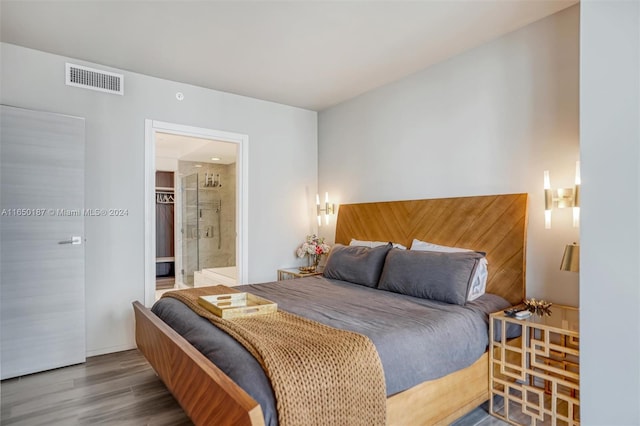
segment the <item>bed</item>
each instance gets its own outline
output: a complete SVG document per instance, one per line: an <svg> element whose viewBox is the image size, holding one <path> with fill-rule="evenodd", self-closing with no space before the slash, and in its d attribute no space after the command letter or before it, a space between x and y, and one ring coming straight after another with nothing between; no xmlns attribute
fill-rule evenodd
<svg viewBox="0 0 640 426"><path fill-rule="evenodd" d="M521 301L525 293L524 287L527 199L527 194L504 195L341 205L336 230L336 243L347 244L353 239L375 241L392 241L408 246L414 238L443 245L472 248L486 253L490 266L486 292L496 294L515 304ZM198 424L234 424L263 425L264 419L262 407L217 367L176 332L144 306L135 301L134 306L136 318L136 340L139 348L194 422ZM488 398L488 357L486 352L470 366L437 379L425 381L387 398L387 423L400 425L415 424L446 424L466 413Z"/></svg>

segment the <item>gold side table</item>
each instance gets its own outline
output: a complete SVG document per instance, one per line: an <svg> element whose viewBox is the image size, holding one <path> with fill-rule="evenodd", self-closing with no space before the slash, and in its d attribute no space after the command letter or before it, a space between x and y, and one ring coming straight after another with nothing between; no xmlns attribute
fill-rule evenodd
<svg viewBox="0 0 640 426"><path fill-rule="evenodd" d="M277 270L277 280L279 281L289 279L300 278L318 275L322 275L324 269L319 268L314 272L302 272L297 268L283 268Z"/></svg>
<svg viewBox="0 0 640 426"><path fill-rule="evenodd" d="M490 366L489 371L490 413L495 416L512 424L567 426L576 426L580 425L579 404L579 309L571 307L552 305L550 309L552 313L548 316L533 315L525 319L518 319L507 316L501 311L490 315ZM507 328L510 324L521 332L520 337L507 339ZM504 402L502 405L493 400L495 396L501 396Z"/></svg>

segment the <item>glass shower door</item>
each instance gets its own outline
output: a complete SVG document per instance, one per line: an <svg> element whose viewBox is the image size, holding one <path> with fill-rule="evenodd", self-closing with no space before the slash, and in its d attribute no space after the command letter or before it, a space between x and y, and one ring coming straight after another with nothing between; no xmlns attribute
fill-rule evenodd
<svg viewBox="0 0 640 426"><path fill-rule="evenodd" d="M182 241L182 273L183 283L193 287L194 283L194 271L199 270L199 246L198 241L199 235L198 204L198 174L195 173L182 178Z"/></svg>

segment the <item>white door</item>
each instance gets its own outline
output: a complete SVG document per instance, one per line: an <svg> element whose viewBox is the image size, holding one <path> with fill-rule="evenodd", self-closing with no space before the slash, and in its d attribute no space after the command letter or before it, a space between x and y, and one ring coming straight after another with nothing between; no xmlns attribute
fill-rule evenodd
<svg viewBox="0 0 640 426"><path fill-rule="evenodd" d="M1 341L0 376L3 379L78 363L85 362L84 229L84 144L85 124L82 118L16 108L2 105L1 110L0 133L0 208L2 213L0 219L0 337Z"/></svg>

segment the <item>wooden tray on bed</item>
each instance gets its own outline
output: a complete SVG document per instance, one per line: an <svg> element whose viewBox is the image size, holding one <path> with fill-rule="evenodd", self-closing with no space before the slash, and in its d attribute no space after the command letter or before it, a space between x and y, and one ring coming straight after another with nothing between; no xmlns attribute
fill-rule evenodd
<svg viewBox="0 0 640 426"><path fill-rule="evenodd" d="M217 316L224 319L228 319L258 315L272 313L277 311L277 304L273 302L246 292L233 293L213 295L201 296L197 299L199 304Z"/></svg>

